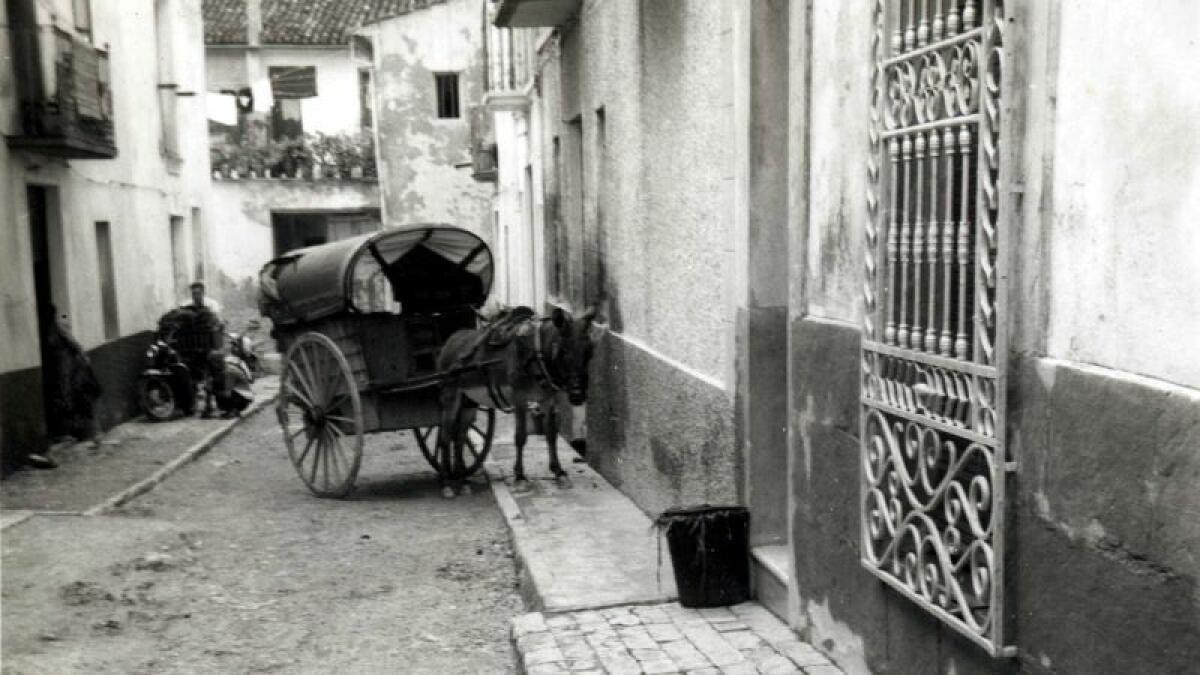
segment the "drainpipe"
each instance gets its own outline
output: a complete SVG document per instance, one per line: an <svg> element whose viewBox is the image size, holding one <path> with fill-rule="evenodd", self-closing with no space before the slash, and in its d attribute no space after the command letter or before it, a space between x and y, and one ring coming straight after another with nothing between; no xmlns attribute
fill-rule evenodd
<svg viewBox="0 0 1200 675"><path fill-rule="evenodd" d="M246 0L246 28L247 48L244 53L246 86L253 88L254 83L260 76L260 62L258 49L261 45L261 31L262 25L261 0ZM259 107L256 101L255 110Z"/></svg>
<svg viewBox="0 0 1200 675"><path fill-rule="evenodd" d="M247 41L248 46L255 47L259 46L261 42L260 38L262 25L261 4L261 0L246 0L246 7Z"/></svg>

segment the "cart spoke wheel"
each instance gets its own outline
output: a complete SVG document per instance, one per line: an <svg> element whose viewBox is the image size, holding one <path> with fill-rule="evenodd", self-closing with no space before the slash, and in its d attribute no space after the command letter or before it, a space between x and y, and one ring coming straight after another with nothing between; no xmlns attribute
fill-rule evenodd
<svg viewBox="0 0 1200 675"><path fill-rule="evenodd" d="M411 428L411 430L423 455L432 468L441 475L440 463L436 453L436 432L439 427L427 427L421 428Z"/></svg>
<svg viewBox="0 0 1200 675"><path fill-rule="evenodd" d="M335 343L323 334L311 332L301 335L286 353L277 412L290 458L301 479L314 494L323 497L345 497L351 490L361 463L364 427L361 401L354 376L347 361Z"/></svg>
<svg viewBox="0 0 1200 675"><path fill-rule="evenodd" d="M450 466L445 473L452 479L462 479L473 475L481 469L490 450L495 423L495 411L491 409L469 408L463 407L460 412L459 426L466 428L462 450L461 469L457 470ZM481 413L483 420L477 419Z"/></svg>
<svg viewBox="0 0 1200 675"><path fill-rule="evenodd" d="M477 415L475 420L467 427L464 449L463 465L465 476L471 476L480 470L490 451L494 434L496 413L494 409L479 409L482 419Z"/></svg>

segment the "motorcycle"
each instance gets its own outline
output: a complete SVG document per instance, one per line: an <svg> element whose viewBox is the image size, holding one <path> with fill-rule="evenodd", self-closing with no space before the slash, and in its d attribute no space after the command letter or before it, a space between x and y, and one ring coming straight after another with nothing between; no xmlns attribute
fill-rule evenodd
<svg viewBox="0 0 1200 675"><path fill-rule="evenodd" d="M226 416L240 414L253 400L252 382L259 362L254 344L245 334L219 332L215 336L210 330L211 324L195 324L195 318L186 310L172 310L161 319L157 336L146 352L144 366L139 379L139 401L147 416L154 421L168 420L178 413L193 415L198 401L204 400L206 417L214 413L214 407ZM225 352L219 351L219 335L226 337Z"/></svg>
<svg viewBox="0 0 1200 675"><path fill-rule="evenodd" d="M186 415L193 414L197 397L197 383L190 368L183 361L179 354L170 344L167 336L159 336L150 346L145 355L145 364L139 378L139 398L141 406L149 418L156 421L168 420L178 411Z"/></svg>
<svg viewBox="0 0 1200 675"><path fill-rule="evenodd" d="M258 322L252 321L245 330L239 333L229 332L226 336L229 354L241 360L248 369L252 380L257 378L261 373L258 353L257 351L258 345L246 334L259 328Z"/></svg>

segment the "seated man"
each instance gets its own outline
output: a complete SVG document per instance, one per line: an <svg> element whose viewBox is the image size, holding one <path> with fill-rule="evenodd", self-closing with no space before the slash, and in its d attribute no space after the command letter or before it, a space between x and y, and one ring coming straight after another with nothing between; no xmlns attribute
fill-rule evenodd
<svg viewBox="0 0 1200 675"><path fill-rule="evenodd" d="M191 300L180 308L195 312L196 319L192 326L198 332L209 332L212 336L211 349L204 364L209 383L205 399L205 407L202 413L202 417L210 417L214 414L213 403L213 396L226 394L224 347L223 342L224 330L220 315L221 306L219 302L207 296L205 284L198 280L189 285Z"/></svg>

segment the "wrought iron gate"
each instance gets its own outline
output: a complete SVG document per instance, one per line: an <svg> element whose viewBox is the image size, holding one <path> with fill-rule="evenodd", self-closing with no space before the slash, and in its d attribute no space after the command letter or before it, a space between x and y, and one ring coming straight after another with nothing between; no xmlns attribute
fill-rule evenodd
<svg viewBox="0 0 1200 675"><path fill-rule="evenodd" d="M1015 649L1006 644L1004 600L1005 489L1007 473L1015 468L1005 453L1005 256L1003 250L1000 140L1006 126L1001 114L1005 14L1002 0L875 0L872 91L862 381L861 517L863 566L915 602L995 655L1011 655Z"/></svg>

